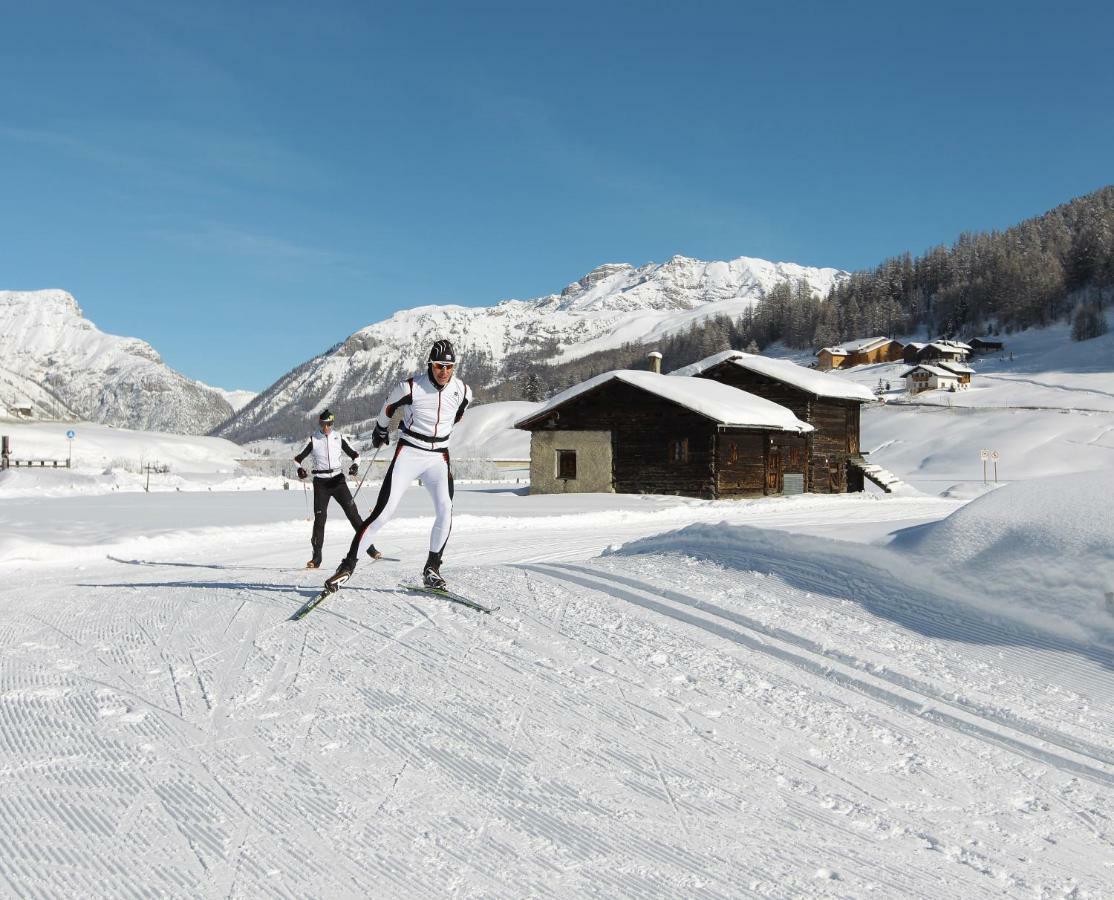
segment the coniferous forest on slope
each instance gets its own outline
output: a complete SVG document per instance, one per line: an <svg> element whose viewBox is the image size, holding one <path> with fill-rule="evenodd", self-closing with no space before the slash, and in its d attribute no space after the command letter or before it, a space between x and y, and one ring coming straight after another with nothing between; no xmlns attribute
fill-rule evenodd
<svg viewBox="0 0 1114 900"><path fill-rule="evenodd" d="M542 399L592 376L616 368L643 368L648 350L661 350L668 371L724 349L757 351L778 341L793 349L812 349L859 337L910 334L921 330L931 337L962 337L985 333L1006 334L1072 317L1073 335L1078 341L1102 333L1106 326L1102 310L1114 297L1114 186L1108 186L1003 231L961 234L951 246L935 246L915 259L909 252L885 260L873 269L854 273L821 299L801 284L779 283L753 308L737 319L713 317L653 345L630 344L554 366L539 365L537 348L507 358L496 367L481 358L468 359L468 376L474 384L492 384L478 393L483 400Z"/></svg>

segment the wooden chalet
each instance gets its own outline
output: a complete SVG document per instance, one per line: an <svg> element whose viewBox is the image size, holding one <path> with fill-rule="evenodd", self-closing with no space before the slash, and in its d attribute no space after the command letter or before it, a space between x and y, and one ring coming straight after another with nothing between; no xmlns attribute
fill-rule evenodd
<svg viewBox="0 0 1114 900"><path fill-rule="evenodd" d="M789 361L735 351L724 351L676 371L671 376L693 376L713 380L764 398L791 410L795 416L814 428L805 436L802 459L795 458L793 447L786 447L785 472L799 473L801 492L838 493L863 490L863 459L860 446L860 410L863 403L878 400L869 389L844 378L806 368Z"/></svg>
<svg viewBox="0 0 1114 900"><path fill-rule="evenodd" d="M785 459L804 460L810 425L798 419L791 411L772 402L705 379L666 376L650 371L616 370L592 378L551 398L542 408L515 422L515 427L531 432L531 493L598 492L671 494L705 498L744 497L782 494L785 487Z"/></svg>
<svg viewBox="0 0 1114 900"><path fill-rule="evenodd" d="M938 340L927 343L912 342L906 345L903 357L905 363L911 366L921 363L933 363L944 360L959 363L963 363L969 356L972 348L964 342L945 340Z"/></svg>
<svg viewBox="0 0 1114 900"><path fill-rule="evenodd" d="M903 357L903 346L900 342L881 336L840 343L831 347L822 348L815 354L818 358L817 367L822 370L837 368L849 368L854 366L884 362L900 361Z"/></svg>
<svg viewBox="0 0 1114 900"><path fill-rule="evenodd" d="M935 364L937 367L953 373L956 375L959 388L966 388L971 382L972 375L975 374L975 370L965 364L942 360Z"/></svg>
<svg viewBox="0 0 1114 900"><path fill-rule="evenodd" d="M975 337L966 342L971 349L971 354L974 355L986 353L1001 352L1004 348L1004 344L1002 341L989 338Z"/></svg>

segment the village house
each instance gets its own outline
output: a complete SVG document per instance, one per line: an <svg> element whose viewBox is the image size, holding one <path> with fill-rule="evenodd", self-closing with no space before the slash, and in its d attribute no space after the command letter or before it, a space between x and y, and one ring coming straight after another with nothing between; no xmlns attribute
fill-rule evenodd
<svg viewBox="0 0 1114 900"><path fill-rule="evenodd" d="M966 388L971 382L972 375L975 374L975 370L964 364L945 360L941 360L935 364L937 367L956 374L958 381L958 387L962 389Z"/></svg>
<svg viewBox="0 0 1114 900"><path fill-rule="evenodd" d="M18 419L33 419L33 408L30 404L17 403L8 405L5 411L4 407L0 406L0 415L6 414L8 417Z"/></svg>
<svg viewBox="0 0 1114 900"><path fill-rule="evenodd" d="M817 368L823 371L839 368L848 368L860 365L902 360L903 344L886 337L872 337L848 342L821 349L815 354L818 358Z"/></svg>
<svg viewBox="0 0 1114 900"><path fill-rule="evenodd" d="M515 427L531 432L531 493L600 492L673 494L705 498L746 497L782 494L784 488L785 460L791 458L804 465L807 435L814 429L781 405L709 379L658 374L654 371L617 370L598 375L555 396L536 411L516 422Z"/></svg>
<svg viewBox="0 0 1114 900"><path fill-rule="evenodd" d="M908 370L900 376L906 380L908 394L916 394L931 390L943 390L954 391L960 389L960 375L943 367L943 365L920 364Z"/></svg>
<svg viewBox="0 0 1114 900"><path fill-rule="evenodd" d="M860 442L860 412L862 404L878 400L868 388L845 378L803 367L790 361L736 351L724 351L677 370L670 376L694 376L713 380L771 401L790 410L796 417L812 426L801 448L803 459L796 459L797 448L786 447L787 458L783 462L785 475L786 492L836 493L864 490Z"/></svg>
<svg viewBox="0 0 1114 900"><path fill-rule="evenodd" d="M911 366L920 363L932 363L945 360L950 362L963 363L969 356L972 348L966 343L949 340L938 340L926 343L912 342L906 345L902 358L906 364Z"/></svg>
<svg viewBox="0 0 1114 900"><path fill-rule="evenodd" d="M996 339L979 337L975 337L965 342L970 346L972 355L988 353L999 352L1004 349L1004 343Z"/></svg>

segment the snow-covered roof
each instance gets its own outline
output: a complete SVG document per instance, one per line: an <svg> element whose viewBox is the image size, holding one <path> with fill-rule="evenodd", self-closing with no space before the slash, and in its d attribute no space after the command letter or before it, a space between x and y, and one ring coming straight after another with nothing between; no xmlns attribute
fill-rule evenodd
<svg viewBox="0 0 1114 900"><path fill-rule="evenodd" d="M795 387L821 397L857 400L868 402L877 399L868 388L838 376L821 372L801 366L788 360L771 358L728 349L670 373L670 377L699 375L728 361L742 368Z"/></svg>
<svg viewBox="0 0 1114 900"><path fill-rule="evenodd" d="M673 375L663 375L648 371L614 370L591 378L554 396L539 409L516 421L514 426L520 428L541 418L576 397L613 380L618 380L660 397L725 425L740 427L760 427L801 433L814 430L811 426L800 420L787 408L744 391L708 379Z"/></svg>
<svg viewBox="0 0 1114 900"><path fill-rule="evenodd" d="M937 340L928 345L939 349L946 352L970 352L971 347L965 343L947 340Z"/></svg>
<svg viewBox="0 0 1114 900"><path fill-rule="evenodd" d="M892 339L881 336L866 338L848 342L840 342L842 343L821 349L836 355L848 355L852 353L873 349L886 343L889 343Z"/></svg>
<svg viewBox="0 0 1114 900"><path fill-rule="evenodd" d="M919 370L922 370L939 377L951 379L957 379L958 375L954 372L939 367L934 365L920 364L905 372L900 377L904 378L908 377L913 373Z"/></svg>
<svg viewBox="0 0 1114 900"><path fill-rule="evenodd" d="M961 363L945 360L941 360L936 364L940 367L953 372L961 374L974 374L975 370Z"/></svg>

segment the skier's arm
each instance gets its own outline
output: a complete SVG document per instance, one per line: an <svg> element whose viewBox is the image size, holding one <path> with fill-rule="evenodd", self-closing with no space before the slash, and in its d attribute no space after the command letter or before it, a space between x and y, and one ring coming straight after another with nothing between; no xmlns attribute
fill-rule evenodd
<svg viewBox="0 0 1114 900"><path fill-rule="evenodd" d="M355 460L359 458L359 453L351 447L343 437L341 439L341 450L348 455L351 459Z"/></svg>
<svg viewBox="0 0 1114 900"><path fill-rule="evenodd" d="M412 402L412 391L409 381L401 381L390 391L376 420L377 426L384 431L388 428L391 419L397 409L401 406Z"/></svg>
<svg viewBox="0 0 1114 900"><path fill-rule="evenodd" d="M464 394L464 398L459 406L454 419L454 424L458 423L462 418L467 407L470 403L472 399L472 393L470 388L465 384Z"/></svg>
<svg viewBox="0 0 1114 900"><path fill-rule="evenodd" d="M305 448L298 454L293 457L295 461L300 464L312 451L312 440L307 443Z"/></svg>

